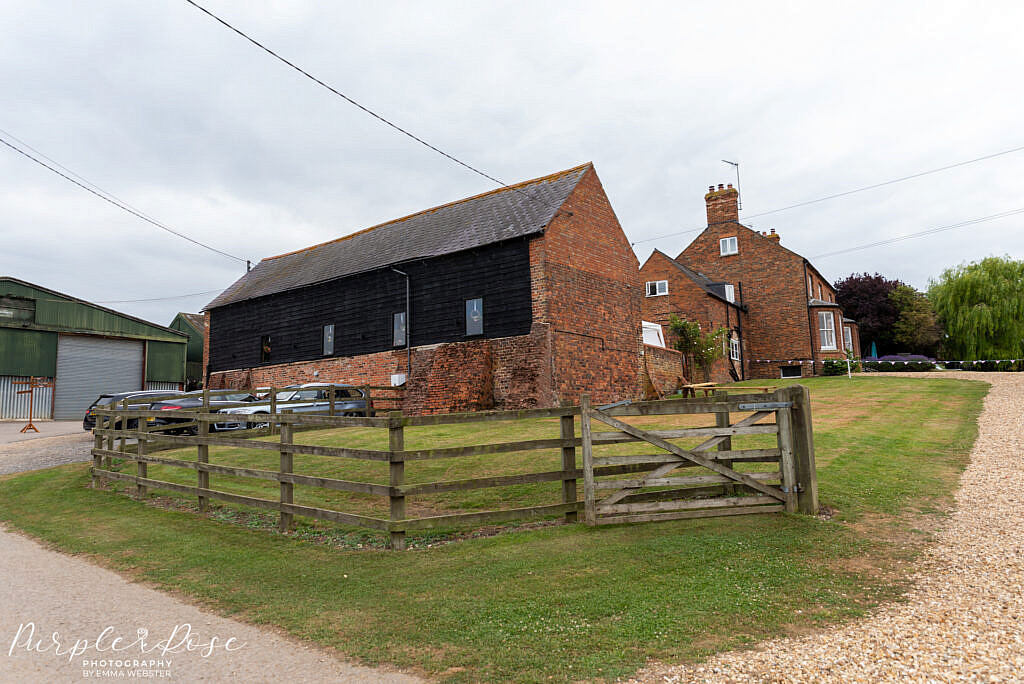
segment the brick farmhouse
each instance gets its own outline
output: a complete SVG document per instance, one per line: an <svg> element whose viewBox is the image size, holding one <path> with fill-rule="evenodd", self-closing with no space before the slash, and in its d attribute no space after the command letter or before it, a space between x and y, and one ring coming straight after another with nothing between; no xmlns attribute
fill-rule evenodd
<svg viewBox="0 0 1024 684"><path fill-rule="evenodd" d="M498 408L506 409L576 403L583 391L603 402L635 397L641 375L641 289L638 263L591 163L565 171L440 206L291 253L266 258L205 307L208 329L204 360L209 387L280 386L308 381L358 384L407 384L403 409L409 412L465 411Z"/></svg>
<svg viewBox="0 0 1024 684"><path fill-rule="evenodd" d="M847 348L860 358L857 323L844 317L833 288L807 259L780 245L779 234L758 232L739 224L737 189L722 186L711 187L705 197L708 227L673 259L656 250L640 270L644 283L643 320L665 326L671 314L700 323L704 331L725 326L729 331L724 358L715 364L711 379L718 382L734 379L798 377L820 374L826 359L844 359ZM655 383L666 389L677 380L668 369L667 352L645 345L647 369ZM687 379L696 383L705 379L687 368Z"/></svg>

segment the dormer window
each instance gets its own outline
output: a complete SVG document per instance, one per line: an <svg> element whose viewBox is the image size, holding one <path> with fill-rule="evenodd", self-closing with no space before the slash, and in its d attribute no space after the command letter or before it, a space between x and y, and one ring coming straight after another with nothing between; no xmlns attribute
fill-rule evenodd
<svg viewBox="0 0 1024 684"><path fill-rule="evenodd" d="M720 238L720 255L724 256L736 254L738 253L738 238L735 236Z"/></svg>
<svg viewBox="0 0 1024 684"><path fill-rule="evenodd" d="M646 281L646 296L648 297L659 296L668 294L668 280L661 280L659 281Z"/></svg>

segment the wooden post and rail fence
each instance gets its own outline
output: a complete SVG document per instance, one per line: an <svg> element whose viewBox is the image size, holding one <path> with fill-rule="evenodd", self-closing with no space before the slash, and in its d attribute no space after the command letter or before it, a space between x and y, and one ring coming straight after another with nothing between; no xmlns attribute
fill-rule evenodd
<svg viewBox="0 0 1024 684"><path fill-rule="evenodd" d="M201 511L213 500L278 512L281 531L291 529L296 515L386 532L394 549L404 549L408 532L560 516L573 523L581 510L588 525L783 511L817 513L817 490L809 396L805 387L795 385L767 394L717 394L710 398L688 398L594 406L585 394L579 407L414 416L391 410L382 416L339 416L290 413L284 402L271 414L230 416L246 423L269 423L270 429L240 433L213 433L210 427L226 418L210 409L210 392L204 392L204 406L188 416L197 426L197 435L163 435L167 427L147 427L148 418L167 414L123 405L115 409L97 409L92 474L94 480L126 481L140 498L153 488L197 497ZM407 501L411 497L537 483L560 483L560 503L409 518ZM559 437L426 449L407 448L406 430L417 427L557 418ZM405 464L418 461L518 453L558 452L557 469L455 480L408 483ZM295 504L295 486L312 487L384 497L388 502L388 518ZM322 477L303 471L303 455L387 463L386 484ZM301 444L294 441L297 430L351 428L387 429L387 450ZM280 459L277 470L246 468L211 462L211 448L221 446L278 452ZM218 489L211 484L211 474L279 482L279 496L275 499L247 496ZM713 414L714 426L648 430L623 421L623 417ZM195 485L151 479L148 464L188 469L196 472ZM775 435L774 445L758 444L758 448L733 448L735 438L750 435ZM608 447L633 442L654 446L658 453L628 454ZM195 460L159 456L157 450L196 448ZM135 473L112 470L113 458L136 463ZM267 442L268 430L279 429L278 439ZM767 464L771 470L751 470L750 464ZM583 480L583 500L578 499L577 482ZM700 440L695 446L681 446L684 440ZM673 473L700 468L698 475ZM733 413L747 416L731 423ZM597 431L592 428L603 425L613 429Z"/></svg>

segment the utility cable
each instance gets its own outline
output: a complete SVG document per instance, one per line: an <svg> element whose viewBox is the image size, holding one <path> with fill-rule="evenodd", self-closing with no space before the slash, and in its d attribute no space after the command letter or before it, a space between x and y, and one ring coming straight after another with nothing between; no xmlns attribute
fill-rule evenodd
<svg viewBox="0 0 1024 684"><path fill-rule="evenodd" d="M929 170L834 194L802 202L755 214L744 216L743 220L747 220L825 201L913 179L951 169L1017 152L1024 150L1024 145L1013 148ZM634 245L703 230L703 228L685 230L650 238L634 241Z"/></svg>
<svg viewBox="0 0 1024 684"><path fill-rule="evenodd" d="M501 186L508 187L506 183L486 173L442 150L363 105L289 60L192 0L184 0L186 2L265 52L329 91L383 123L440 155Z"/></svg>
<svg viewBox="0 0 1024 684"><path fill-rule="evenodd" d="M208 250L243 263L247 263L246 259L238 257L203 243L173 229L147 216L123 202L106 193L90 182L83 180L78 180L71 175L82 177L69 171L65 173L53 166L4 139L0 136L0 142L12 150L49 170L99 198L145 221L158 228Z"/></svg>
<svg viewBox="0 0 1024 684"><path fill-rule="evenodd" d="M917 238L993 220L1024 213L1024 207L996 214L945 226L930 229L910 234L830 252L817 255L811 258L818 259L828 257L878 246L886 245L901 241Z"/></svg>
<svg viewBox="0 0 1024 684"><path fill-rule="evenodd" d="M123 300L119 300L97 301L92 303L101 304L114 304L137 303L168 301L191 298L192 297L215 294L219 294L225 290L220 289L219 290L207 291L167 297Z"/></svg>

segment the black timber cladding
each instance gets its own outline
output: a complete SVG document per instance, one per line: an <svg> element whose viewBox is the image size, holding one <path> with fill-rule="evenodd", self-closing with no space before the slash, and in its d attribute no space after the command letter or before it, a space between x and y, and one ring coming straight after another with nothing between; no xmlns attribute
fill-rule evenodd
<svg viewBox="0 0 1024 684"><path fill-rule="evenodd" d="M325 358L322 347L324 325L335 325L333 357L352 356L403 348L393 346L393 315L405 309L405 277L387 268L214 308L210 313L210 372ZM413 346L466 340L465 329L466 299L483 298L484 338L493 338L529 334L532 321L529 239L521 238L452 254L396 265L411 277L411 342ZM271 349L268 361L260 361L260 339L269 335Z"/></svg>
<svg viewBox="0 0 1024 684"><path fill-rule="evenodd" d="M431 258L508 240L541 233L591 166L589 163L568 170L424 211L332 241L283 255L264 259L204 308L209 310L248 299L256 298L417 259Z"/></svg>

